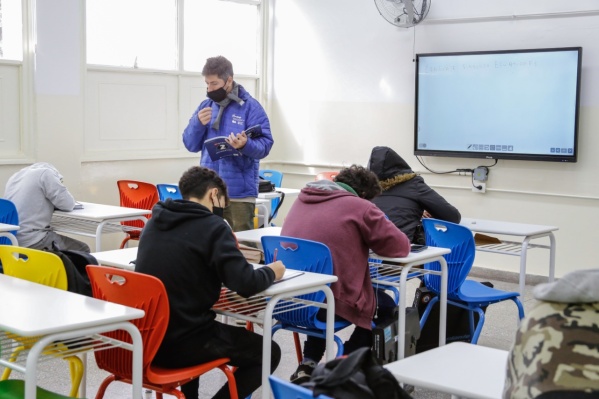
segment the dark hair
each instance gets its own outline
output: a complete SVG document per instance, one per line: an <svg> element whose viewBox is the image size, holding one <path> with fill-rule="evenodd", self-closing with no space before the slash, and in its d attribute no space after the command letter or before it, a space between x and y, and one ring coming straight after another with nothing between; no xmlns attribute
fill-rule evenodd
<svg viewBox="0 0 599 399"><path fill-rule="evenodd" d="M359 197L368 200L370 200L380 194L382 191L378 178L374 173L361 166L353 164L348 168L342 169L336 176L334 179L335 182L339 182L347 184L355 190Z"/></svg>
<svg viewBox="0 0 599 399"><path fill-rule="evenodd" d="M233 76L233 68L232 64L229 60L222 56L215 56L207 59L202 71L202 76L213 75L217 75L221 79L225 81L227 80L229 76Z"/></svg>
<svg viewBox="0 0 599 399"><path fill-rule="evenodd" d="M179 187L183 199L188 200L192 197L200 199L204 197L208 190L212 188L218 188L220 197L224 195L226 207L229 203L229 199L226 184L222 179L215 171L208 168L197 166L189 168L186 172L185 171L179 181Z"/></svg>

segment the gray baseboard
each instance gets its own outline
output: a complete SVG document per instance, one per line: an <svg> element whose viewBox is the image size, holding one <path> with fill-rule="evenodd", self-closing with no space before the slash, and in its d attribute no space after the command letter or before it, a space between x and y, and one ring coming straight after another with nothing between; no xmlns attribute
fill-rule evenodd
<svg viewBox="0 0 599 399"><path fill-rule="evenodd" d="M501 281L505 282L519 284L519 273L506 271L497 270L481 267L473 266L469 274L470 277L478 278ZM535 285L541 283L547 282L547 276L533 275L527 274L526 279L526 285Z"/></svg>

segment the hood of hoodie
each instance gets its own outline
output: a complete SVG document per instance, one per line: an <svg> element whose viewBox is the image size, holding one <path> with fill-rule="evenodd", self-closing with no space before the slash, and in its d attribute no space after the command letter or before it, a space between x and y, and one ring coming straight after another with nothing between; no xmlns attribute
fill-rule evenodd
<svg viewBox="0 0 599 399"><path fill-rule="evenodd" d="M184 200L174 200L170 198L165 201L160 201L153 207L151 220L159 230L168 231L181 224L195 218L202 218L215 216L209 209L202 205L195 202Z"/></svg>
<svg viewBox="0 0 599 399"><path fill-rule="evenodd" d="M378 146L373 148L368 164L368 169L375 173L381 181L389 179L399 175L414 173L406 161L393 150L391 148L383 146Z"/></svg>
<svg viewBox="0 0 599 399"><path fill-rule="evenodd" d="M62 181L63 177L56 167L53 165L49 163L43 162L37 162L39 163L35 163L30 166L23 169L24 170L48 170L55 175Z"/></svg>
<svg viewBox="0 0 599 399"><path fill-rule="evenodd" d="M343 196L356 196L334 182L327 180L321 180L309 183L302 189L298 199L305 203L318 203L331 200Z"/></svg>

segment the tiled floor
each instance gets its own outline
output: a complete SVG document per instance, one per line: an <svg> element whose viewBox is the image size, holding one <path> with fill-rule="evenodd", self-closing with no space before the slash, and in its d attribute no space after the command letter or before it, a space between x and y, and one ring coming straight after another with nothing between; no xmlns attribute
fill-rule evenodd
<svg viewBox="0 0 599 399"><path fill-rule="evenodd" d="M512 344L518 322L517 309L514 303L509 301L489 306L486 313L486 321L478 344L508 350ZM39 385L60 393L66 394L70 386L67 363L62 360L52 360L40 366ZM287 380L297 366L291 332L281 331L275 335L275 340L283 350L283 357L280 364L274 374ZM201 378L200 389L200 398L210 398L226 380L220 372L211 372ZM106 373L97 369L93 356L88 356L87 369L88 388L86 397L91 398L95 397L96 390ZM129 385L118 383L113 383L106 392L105 399L131 399L131 389ZM412 397L419 399L445 399L451 396L417 388ZM477 279L491 281L496 288L507 290L518 290L517 282L506 282L482 277ZM532 287L527 284L525 294L522 301L526 310L533 305ZM409 281L408 303L411 303L417 283ZM338 334L343 338L347 338L351 333L351 328ZM261 398L261 390L254 392L253 398ZM13 372L13 378L22 378L19 373ZM142 398L142 393L136 399ZM165 398L172 398L172 396L165 396Z"/></svg>

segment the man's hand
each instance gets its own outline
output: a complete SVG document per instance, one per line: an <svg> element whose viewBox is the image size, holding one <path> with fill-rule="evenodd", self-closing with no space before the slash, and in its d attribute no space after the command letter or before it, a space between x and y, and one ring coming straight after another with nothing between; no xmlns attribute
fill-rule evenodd
<svg viewBox="0 0 599 399"><path fill-rule="evenodd" d="M206 107L198 112L197 116L200 121L203 125L207 125L210 121L212 113L212 108L210 107Z"/></svg>
<svg viewBox="0 0 599 399"><path fill-rule="evenodd" d="M284 265L281 261L276 261L272 263L267 265L267 267L269 267L274 271L275 275L275 281L276 281L280 280L283 276L286 269Z"/></svg>
<svg viewBox="0 0 599 399"><path fill-rule="evenodd" d="M228 143L234 148L239 150L245 146L247 142L247 137L245 133L245 131L242 132L237 134L232 133L225 139L227 143Z"/></svg>
<svg viewBox="0 0 599 399"><path fill-rule="evenodd" d="M422 218L432 218L432 216L429 212L425 210L423 213Z"/></svg>

